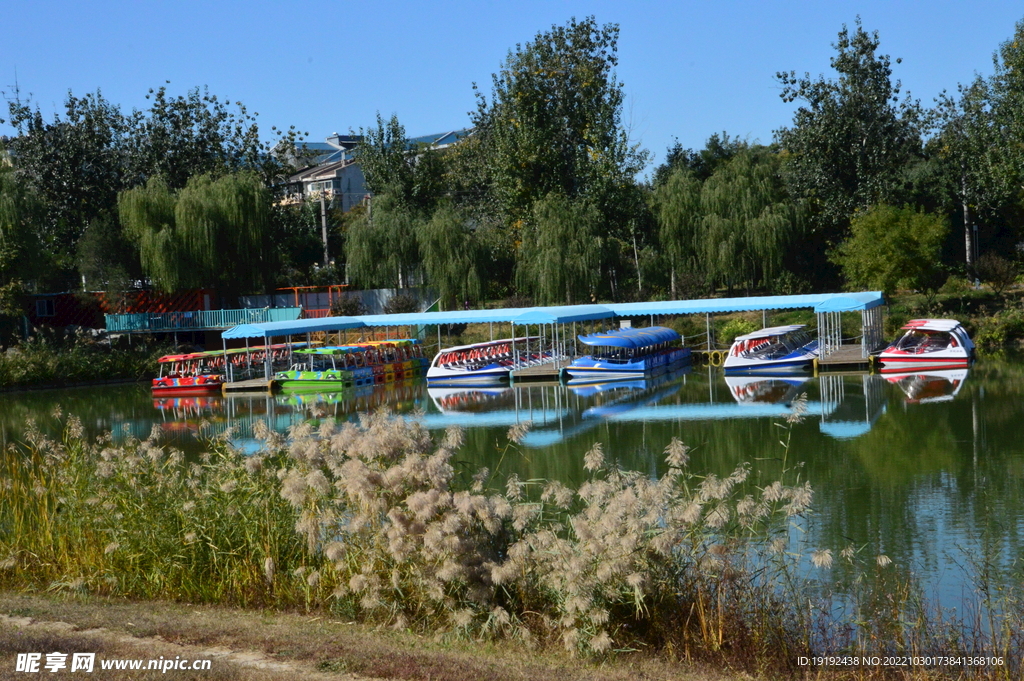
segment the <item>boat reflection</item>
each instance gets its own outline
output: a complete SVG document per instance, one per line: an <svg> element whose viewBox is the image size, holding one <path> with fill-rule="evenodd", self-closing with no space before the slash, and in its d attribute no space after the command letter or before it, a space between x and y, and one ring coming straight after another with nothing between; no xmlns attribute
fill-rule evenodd
<svg viewBox="0 0 1024 681"><path fill-rule="evenodd" d="M159 416L155 420L165 439L182 441L215 437L231 428L230 441L246 450L255 447L254 422L265 421L274 431L285 433L293 426L308 419L357 420L361 414L384 408L422 420L427 429L440 430L449 427L506 429L528 421L533 425L521 444L532 449L551 446L608 422L688 422L787 418L800 395L805 395L806 420L817 421L820 432L834 439L853 439L868 433L883 415L893 392L889 384L899 387L907 403L919 404L952 400L965 382L967 369L879 375L765 376L723 376L709 368L708 373L693 375L689 366L680 371L642 379L567 385L531 383L495 386L426 387L422 382L406 381L325 393L308 392L279 395L264 394L159 398L152 400ZM140 421L124 433L145 438L154 421ZM723 381L728 392L720 391Z"/></svg>
<svg viewBox="0 0 1024 681"><path fill-rule="evenodd" d="M921 404L951 401L962 388L966 380L969 369L954 369L885 374L885 379L890 383L899 387L905 395L907 404Z"/></svg>
<svg viewBox="0 0 1024 681"><path fill-rule="evenodd" d="M740 404L750 405L755 404L789 404L806 390L805 384L810 380L809 376L790 375L786 376L748 376L725 376L725 380L735 401Z"/></svg>

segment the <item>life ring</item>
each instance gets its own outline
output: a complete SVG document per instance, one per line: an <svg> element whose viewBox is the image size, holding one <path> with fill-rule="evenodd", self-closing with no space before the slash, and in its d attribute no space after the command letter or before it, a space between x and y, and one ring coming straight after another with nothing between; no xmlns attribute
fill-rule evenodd
<svg viewBox="0 0 1024 681"><path fill-rule="evenodd" d="M709 353L709 360L711 365L716 367L721 366L722 362L722 355L721 351L715 350Z"/></svg>

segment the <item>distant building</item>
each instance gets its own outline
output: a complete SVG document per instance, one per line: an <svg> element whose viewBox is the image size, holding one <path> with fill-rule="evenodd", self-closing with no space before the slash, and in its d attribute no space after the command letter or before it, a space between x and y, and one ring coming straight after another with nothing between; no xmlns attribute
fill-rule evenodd
<svg viewBox="0 0 1024 681"><path fill-rule="evenodd" d="M364 175L358 163L358 147L363 138L357 135L340 135L335 133L322 142L303 142L298 144L288 160L294 165L308 167L289 177L281 200L285 203L296 203L306 200L318 200L322 198L333 202L345 212L362 203L369 194L366 188ZM412 150L424 148L445 149L471 133L470 128L407 139L407 149Z"/></svg>

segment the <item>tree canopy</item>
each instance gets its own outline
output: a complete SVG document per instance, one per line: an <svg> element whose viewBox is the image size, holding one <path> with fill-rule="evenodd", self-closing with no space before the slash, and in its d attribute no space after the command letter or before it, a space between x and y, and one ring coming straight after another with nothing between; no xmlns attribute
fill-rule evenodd
<svg viewBox="0 0 1024 681"><path fill-rule="evenodd" d="M616 78L618 26L614 24L599 25L592 16L538 33L533 41L512 50L493 79L490 99L480 93L473 124L486 141L494 193L509 222L529 217L533 204L554 191L569 199L584 197L597 205L624 183L629 183L645 164L646 155L631 143L621 121L623 97L622 84Z"/></svg>
<svg viewBox="0 0 1024 681"><path fill-rule="evenodd" d="M174 192L160 176L153 178L145 185L122 193L119 202L119 215L127 233L138 245L144 269L158 288L167 291L203 287L216 287L226 295L262 291L268 287L274 263L269 241L270 194L254 173L235 173L216 178L210 175L193 176L181 191Z"/></svg>
<svg viewBox="0 0 1024 681"><path fill-rule="evenodd" d="M543 304L570 304L590 301L598 280L601 237L595 228L599 218L597 209L584 198L573 200L553 192L534 204L532 220L523 235L522 256L517 271L517 278L522 288L532 293L537 301Z"/></svg>
<svg viewBox="0 0 1024 681"><path fill-rule="evenodd" d="M910 207L898 208L886 205L878 205L856 216L851 222L851 237L834 252L833 258L840 267L849 287L854 290L880 290L890 295L900 288L922 289L938 287L940 275L939 255L941 247L949 228L948 223L943 217L918 211Z"/></svg>
<svg viewBox="0 0 1024 681"><path fill-rule="evenodd" d="M865 32L858 17L853 33L844 25L834 46L837 53L831 60L836 78L797 76L794 71L780 72L776 76L782 86L781 98L786 102L800 101L804 103L795 113L792 126L776 131L776 137L787 159L788 180L796 196L807 200L816 215L815 228L823 232L826 243L836 244L845 237L850 218L855 211L898 198L902 172L907 163L921 153L921 118L918 104L907 97L900 101L901 83L892 79L892 62L889 56L878 53L880 42L878 32Z"/></svg>

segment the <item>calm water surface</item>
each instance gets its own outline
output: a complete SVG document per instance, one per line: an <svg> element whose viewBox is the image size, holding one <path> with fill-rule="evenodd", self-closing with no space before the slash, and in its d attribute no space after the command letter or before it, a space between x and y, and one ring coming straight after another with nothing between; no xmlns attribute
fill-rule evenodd
<svg viewBox="0 0 1024 681"><path fill-rule="evenodd" d="M785 419L796 396L807 394L807 418L794 426L787 463L813 484L815 514L808 526L811 543L837 551L850 545L890 556L898 564L910 566L942 604L954 605L973 589L967 576L974 565L987 561L1009 568L1024 558L1024 356L1012 355L985 358L970 370L898 378L877 375L833 376L788 381L727 379L710 367L652 380L579 388L552 385L465 391L429 389L421 382L396 384L352 395L247 396L153 400L145 386L129 385L0 395L0 441L18 441L31 419L50 432L56 429L55 409L79 416L92 436L110 430L116 438L148 436L155 427L164 442L194 453L201 450L200 431L212 436L230 426L236 446L255 449L251 424L264 419L281 432L309 417L351 420L381 406L422 419L431 430L457 424L466 429L466 445L459 455L468 473L483 465L502 476L515 471L523 478L555 478L578 483L583 477L582 456L596 441L604 444L607 456L630 468L656 475L663 471L663 448L675 436L693 447L691 468L726 476L740 463L751 462L754 482L765 484L781 476ZM520 446L508 448L507 429L526 420L534 425Z"/></svg>

